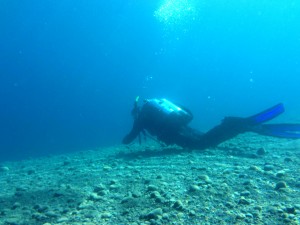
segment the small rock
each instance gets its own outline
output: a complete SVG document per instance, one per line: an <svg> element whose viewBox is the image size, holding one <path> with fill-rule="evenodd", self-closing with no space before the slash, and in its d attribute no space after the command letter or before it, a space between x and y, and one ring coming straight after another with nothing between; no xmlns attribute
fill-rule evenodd
<svg viewBox="0 0 300 225"><path fill-rule="evenodd" d="M106 195L110 192L108 190L103 190L96 193L100 196L102 196Z"/></svg>
<svg viewBox="0 0 300 225"><path fill-rule="evenodd" d="M189 216L196 216L197 214L194 210L190 210L189 212Z"/></svg>
<svg viewBox="0 0 300 225"><path fill-rule="evenodd" d="M105 171L109 171L112 170L112 167L108 166L103 166L103 170Z"/></svg>
<svg viewBox="0 0 300 225"><path fill-rule="evenodd" d="M111 213L107 212L101 214L101 218L106 219L110 218L112 215Z"/></svg>
<svg viewBox="0 0 300 225"><path fill-rule="evenodd" d="M272 171L274 168L274 166L269 164L268 164L264 166L264 171Z"/></svg>
<svg viewBox="0 0 300 225"><path fill-rule="evenodd" d="M58 217L58 214L53 211L49 211L44 214L48 217Z"/></svg>
<svg viewBox="0 0 300 225"><path fill-rule="evenodd" d="M246 199L243 197L241 197L238 203L244 205L250 205L250 201Z"/></svg>
<svg viewBox="0 0 300 225"><path fill-rule="evenodd" d="M285 171L280 171L276 173L276 177L281 178L285 176Z"/></svg>
<svg viewBox="0 0 300 225"><path fill-rule="evenodd" d="M107 188L102 184L100 184L94 188L94 192L99 192L104 190Z"/></svg>
<svg viewBox="0 0 300 225"><path fill-rule="evenodd" d="M17 208L18 208L22 205L18 202L15 202L12 207L11 209L14 210Z"/></svg>
<svg viewBox="0 0 300 225"><path fill-rule="evenodd" d="M173 204L173 208L180 210L183 210L184 208L184 207L181 201L179 200L178 200Z"/></svg>
<svg viewBox="0 0 300 225"><path fill-rule="evenodd" d="M44 215L37 213L33 213L32 216L32 218L38 221L41 221L49 219Z"/></svg>
<svg viewBox="0 0 300 225"><path fill-rule="evenodd" d="M152 198L160 198L161 196L159 192L157 191L155 191L151 193L150 196Z"/></svg>
<svg viewBox="0 0 300 225"><path fill-rule="evenodd" d="M209 177L210 176L204 175L200 175L197 177L201 180L205 181L206 183L210 183L211 181Z"/></svg>
<svg viewBox="0 0 300 225"><path fill-rule="evenodd" d="M262 211L262 206L257 205L257 206L254 207L255 210Z"/></svg>
<svg viewBox="0 0 300 225"><path fill-rule="evenodd" d="M247 180L243 182L243 185L246 185L244 186L248 185L252 185L252 184L251 180Z"/></svg>
<svg viewBox="0 0 300 225"><path fill-rule="evenodd" d="M102 197L97 195L96 193L91 193L89 197L90 200L94 201L98 201L102 200Z"/></svg>
<svg viewBox="0 0 300 225"><path fill-rule="evenodd" d="M242 213L240 213L236 215L236 219L242 220L240 219L245 219L246 216Z"/></svg>
<svg viewBox="0 0 300 225"><path fill-rule="evenodd" d="M109 184L111 185L119 183L118 182L118 180L114 179L112 180L111 180Z"/></svg>
<svg viewBox="0 0 300 225"><path fill-rule="evenodd" d="M109 186L110 191L111 190L115 190L120 188L121 186L117 184L113 184Z"/></svg>
<svg viewBox="0 0 300 225"><path fill-rule="evenodd" d="M134 200L132 197L126 197L121 200L121 204L127 203Z"/></svg>
<svg viewBox="0 0 300 225"><path fill-rule="evenodd" d="M55 192L53 195L53 197L57 198L60 197L64 196L64 194L60 192Z"/></svg>
<svg viewBox="0 0 300 225"><path fill-rule="evenodd" d="M287 186L285 182L284 181L280 181L276 184L275 189L276 190L278 190L282 188L287 188Z"/></svg>
<svg viewBox="0 0 300 225"><path fill-rule="evenodd" d="M132 197L137 198L141 197L142 195L140 192L136 191L135 191L132 193Z"/></svg>
<svg viewBox="0 0 300 225"><path fill-rule="evenodd" d="M252 165L248 168L251 170L261 172L262 171L260 167L253 165Z"/></svg>
<svg viewBox="0 0 300 225"><path fill-rule="evenodd" d="M63 164L63 166L66 166L71 164L71 162L69 161L64 161Z"/></svg>
<svg viewBox="0 0 300 225"><path fill-rule="evenodd" d="M19 219L15 218L10 218L6 220L5 220L4 224L7 225L19 225L20 223Z"/></svg>
<svg viewBox="0 0 300 225"><path fill-rule="evenodd" d="M33 210L34 208L37 212L42 213L48 210L50 208L47 206L45 206L37 204L38 205L34 205L33 208Z"/></svg>
<svg viewBox="0 0 300 225"><path fill-rule="evenodd" d="M70 220L66 217L62 217L58 219L57 218L57 223L62 223L67 222Z"/></svg>
<svg viewBox="0 0 300 225"><path fill-rule="evenodd" d="M250 192L248 191L244 191L239 194L242 196L250 196Z"/></svg>
<svg viewBox="0 0 300 225"><path fill-rule="evenodd" d="M32 175L33 174L37 172L33 169L29 169L27 172L28 175Z"/></svg>
<svg viewBox="0 0 300 225"><path fill-rule="evenodd" d="M163 176L161 175L159 175L155 178L159 179L163 179Z"/></svg>
<svg viewBox="0 0 300 225"><path fill-rule="evenodd" d="M250 213L246 213L245 216L249 218L253 218L253 215Z"/></svg>
<svg viewBox="0 0 300 225"><path fill-rule="evenodd" d="M226 207L231 209L234 208L234 204L230 202L226 202L225 205Z"/></svg>
<svg viewBox="0 0 300 225"><path fill-rule="evenodd" d="M196 192L200 190L200 187L197 185L191 185L189 191L192 192Z"/></svg>
<svg viewBox="0 0 300 225"><path fill-rule="evenodd" d="M284 160L284 162L293 162L293 159L289 157L286 157Z"/></svg>
<svg viewBox="0 0 300 225"><path fill-rule="evenodd" d="M256 154L259 155L265 155L266 154L266 150L262 147L258 149Z"/></svg>
<svg viewBox="0 0 300 225"><path fill-rule="evenodd" d="M149 185L147 189L147 191L157 191L158 189L159 188L154 185Z"/></svg>
<svg viewBox="0 0 300 225"><path fill-rule="evenodd" d="M158 216L162 216L163 212L161 208L157 208L153 210L146 215L146 218L151 219L156 219L160 217Z"/></svg>
<svg viewBox="0 0 300 225"><path fill-rule="evenodd" d="M291 214L295 214L296 212L296 211L295 207L287 207L286 210L287 213Z"/></svg>

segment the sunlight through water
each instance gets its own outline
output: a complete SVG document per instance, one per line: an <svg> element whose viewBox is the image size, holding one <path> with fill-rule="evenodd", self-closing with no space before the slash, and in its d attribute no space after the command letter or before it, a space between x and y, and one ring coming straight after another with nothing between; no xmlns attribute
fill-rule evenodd
<svg viewBox="0 0 300 225"><path fill-rule="evenodd" d="M180 27L177 26L183 26L181 27L181 28L186 29L186 28L182 27L188 24L197 18L197 12L196 7L194 3L194 0L163 0L163 1L159 8L154 12L154 16L169 29L177 29Z"/></svg>

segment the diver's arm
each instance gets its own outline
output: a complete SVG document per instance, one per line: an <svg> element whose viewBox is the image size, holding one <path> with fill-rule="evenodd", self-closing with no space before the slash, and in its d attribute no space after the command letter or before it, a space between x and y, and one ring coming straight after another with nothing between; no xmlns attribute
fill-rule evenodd
<svg viewBox="0 0 300 225"><path fill-rule="evenodd" d="M130 144L140 133L143 129L143 127L140 119L136 119L134 122L132 129L129 134L126 135L123 139L122 143L125 144Z"/></svg>

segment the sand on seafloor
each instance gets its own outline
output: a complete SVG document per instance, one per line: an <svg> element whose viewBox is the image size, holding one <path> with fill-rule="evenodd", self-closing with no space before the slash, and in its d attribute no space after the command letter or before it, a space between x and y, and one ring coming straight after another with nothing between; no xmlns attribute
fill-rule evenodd
<svg viewBox="0 0 300 225"><path fill-rule="evenodd" d="M216 148L203 151L192 151L173 146L163 146L155 142L148 141L141 145L135 144L128 146L121 145L112 147L85 151L75 153L14 162L3 162L0 167L0 225L36 225L73 224L77 225L108 224L120 225L131 224L141 225L146 224L257 224L300 224L300 140L290 140L259 136L249 133L226 142Z"/></svg>

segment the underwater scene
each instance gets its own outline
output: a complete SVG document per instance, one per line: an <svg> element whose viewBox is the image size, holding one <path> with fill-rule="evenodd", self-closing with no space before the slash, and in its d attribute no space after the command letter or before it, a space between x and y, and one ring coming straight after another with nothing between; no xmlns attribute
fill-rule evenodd
<svg viewBox="0 0 300 225"><path fill-rule="evenodd" d="M22 1L0 0L0 221L0 225L146 225L277 224L300 225L300 13L300 2L295 0L154 0L150 1L92 0L40 0Z"/></svg>

